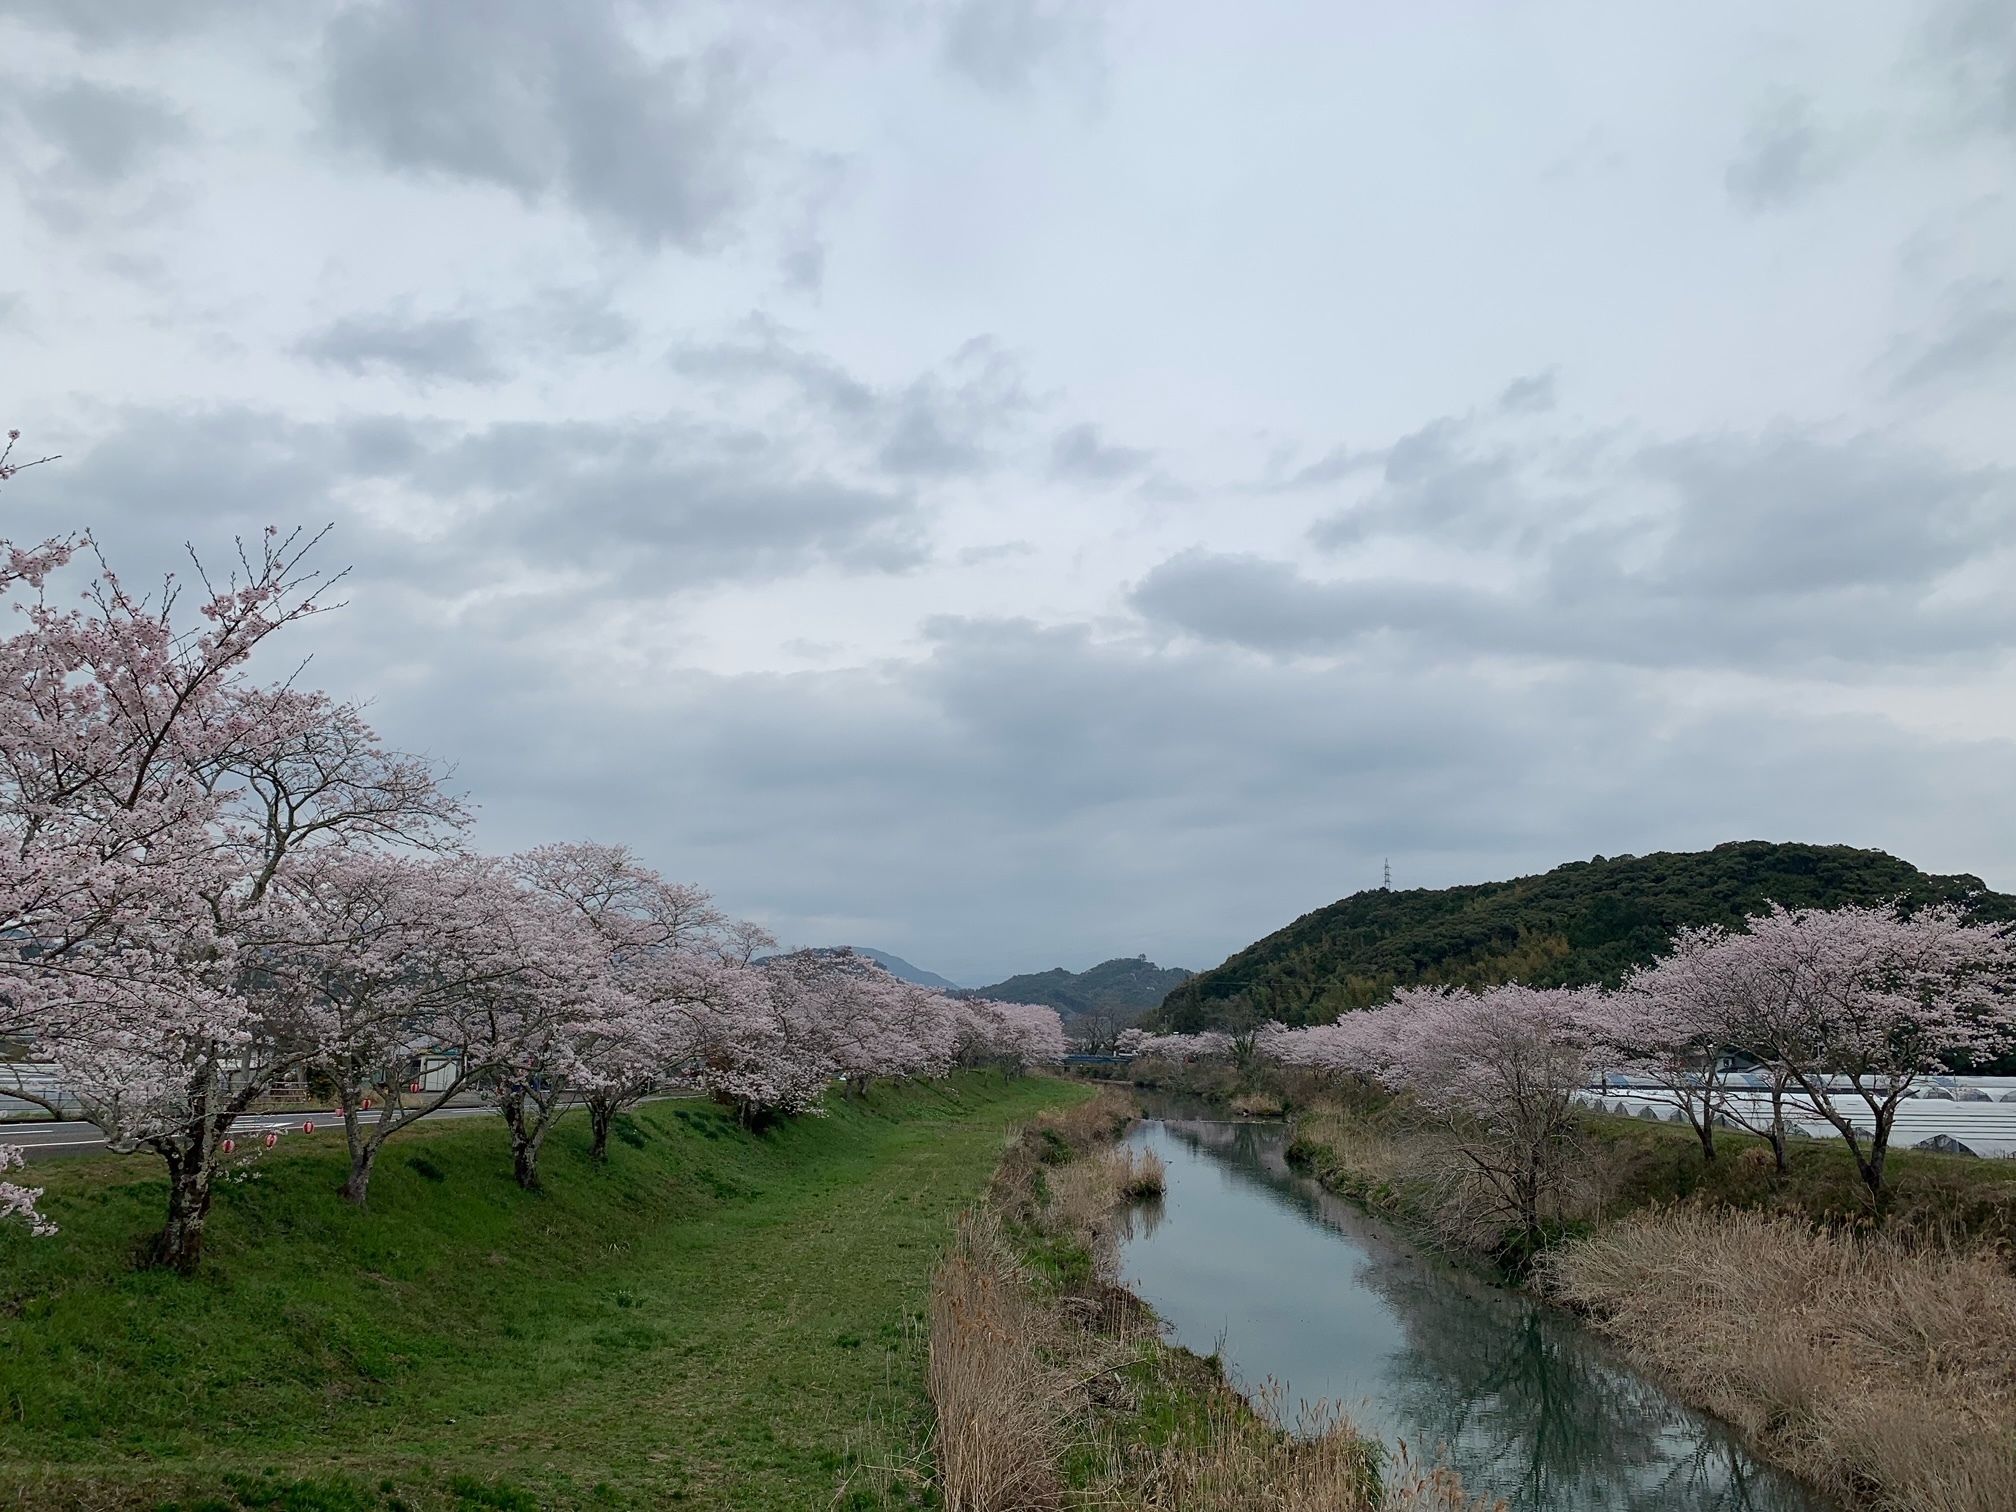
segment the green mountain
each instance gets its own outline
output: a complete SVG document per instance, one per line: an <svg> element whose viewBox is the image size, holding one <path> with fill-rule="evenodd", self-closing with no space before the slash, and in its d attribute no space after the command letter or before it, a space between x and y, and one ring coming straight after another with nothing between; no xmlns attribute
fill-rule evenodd
<svg viewBox="0 0 2016 1512"><path fill-rule="evenodd" d="M1989 891L1975 876L1931 876L1883 851L1749 841L1721 844L1710 851L1593 858L1515 880L1438 889L1364 891L1306 915L1175 988L1146 1023L1183 1033L1275 1018L1292 1025L1324 1022L1381 1000L1397 985L1452 983L1477 986L1512 980L1538 985L1617 984L1631 968L1656 958L1680 925L1736 924L1774 901L1788 907L1872 904L1900 897L1913 904L1956 901L1979 919L2016 919L2016 897Z"/></svg>
<svg viewBox="0 0 2016 1512"><path fill-rule="evenodd" d="M1100 1015L1124 1024L1159 1005L1194 974L1181 967L1160 968L1144 957L1111 959L1077 974L1060 968L1013 976L997 984L972 990L971 996L1052 1006L1068 1017Z"/></svg>

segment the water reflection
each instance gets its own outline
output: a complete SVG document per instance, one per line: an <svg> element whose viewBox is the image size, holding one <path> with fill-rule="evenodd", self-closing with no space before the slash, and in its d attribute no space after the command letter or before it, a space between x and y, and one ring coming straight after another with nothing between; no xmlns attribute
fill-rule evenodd
<svg viewBox="0 0 2016 1512"><path fill-rule="evenodd" d="M1746 1456L1726 1429L1686 1409L1566 1317L1403 1245L1358 1210L1288 1169L1282 1126L1170 1120L1145 1126L1134 1138L1156 1150L1169 1169L1169 1191L1159 1210L1139 1213L1123 1247L1123 1265L1134 1288L1172 1323L1179 1342L1204 1353L1218 1346L1240 1380L1283 1382L1289 1403L1327 1396L1390 1444L1403 1437L1416 1452L1442 1446L1470 1489L1502 1497L1522 1512L1822 1512L1826 1503Z"/></svg>

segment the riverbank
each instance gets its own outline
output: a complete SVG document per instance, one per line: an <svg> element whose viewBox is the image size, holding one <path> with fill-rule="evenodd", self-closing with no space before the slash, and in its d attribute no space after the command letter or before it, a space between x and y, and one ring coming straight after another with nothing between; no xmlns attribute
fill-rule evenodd
<svg viewBox="0 0 2016 1512"><path fill-rule="evenodd" d="M1266 1414L1280 1402L1251 1403L1229 1384L1218 1361L1169 1345L1151 1311L1116 1282L1118 1243L1136 1221L1150 1220L1162 1177L1160 1164L1112 1143L1136 1115L1127 1095L1108 1088L1090 1103L1039 1119L1007 1150L985 1203L968 1214L933 1283L931 1381L938 1418L937 1458L944 1505L953 1512L1054 1508L1183 1509L1187 1512L1461 1512L1471 1506L1456 1476L1397 1461L1382 1465L1380 1450L1339 1414L1326 1410L1285 1434Z"/></svg>
<svg viewBox="0 0 2016 1512"><path fill-rule="evenodd" d="M915 1501L897 1476L886 1500L866 1484L880 1468L914 1459L929 1433L923 1324L931 1262L995 1169L1007 1129L1088 1094L1065 1081L963 1073L942 1084L876 1087L865 1098L752 1135L706 1102L650 1103L624 1121L605 1167L589 1158L586 1119L570 1115L547 1143L545 1192L517 1189L500 1127L488 1121L414 1132L388 1148L366 1213L342 1205L339 1140L296 1136L221 1191L203 1271L193 1280L131 1268L133 1247L159 1222L162 1183L157 1161L97 1158L36 1168L57 1238L0 1232L0 1506L222 1512L494 1512L681 1506L746 1509L899 1506Z"/></svg>
<svg viewBox="0 0 2016 1512"><path fill-rule="evenodd" d="M1545 1242L1536 1249L1463 1200L1445 1140L1402 1102L1370 1088L1346 1086L1304 1097L1295 1122L1294 1159L1324 1184L1444 1246L1495 1262L1548 1298L1578 1311L1638 1365L1666 1381L1686 1400L1736 1426L1759 1457L1793 1471L1847 1506L1899 1512L2004 1512L2016 1503L2016 1281L2008 1264L2016 1220L2016 1165L1902 1151L1893 1158L1894 1201L1881 1224L1871 1214L1849 1155L1830 1141L1795 1141L1781 1175L1764 1140L1724 1132L1712 1163L1687 1129L1589 1111L1551 1197Z"/></svg>

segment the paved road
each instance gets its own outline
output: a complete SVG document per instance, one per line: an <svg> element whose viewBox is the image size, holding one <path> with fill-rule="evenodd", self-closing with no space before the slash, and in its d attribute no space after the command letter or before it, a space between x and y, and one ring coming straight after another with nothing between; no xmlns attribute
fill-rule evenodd
<svg viewBox="0 0 2016 1512"><path fill-rule="evenodd" d="M79 1121L9 1121L0 1121L0 1144L18 1145L30 1160L102 1152L107 1148L107 1138L93 1125ZM235 1121L232 1137L242 1140L255 1140L268 1131L299 1132L306 1123L313 1123L319 1132L341 1128L342 1119L332 1110L248 1115ZM428 1116L436 1120L494 1115L494 1107L450 1106ZM380 1114L374 1111L359 1114L365 1121L376 1121Z"/></svg>

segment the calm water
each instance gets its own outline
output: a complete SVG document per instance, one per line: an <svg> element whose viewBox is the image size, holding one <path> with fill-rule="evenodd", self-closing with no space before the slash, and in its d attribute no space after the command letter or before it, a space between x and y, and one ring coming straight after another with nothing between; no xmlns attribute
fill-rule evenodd
<svg viewBox="0 0 2016 1512"><path fill-rule="evenodd" d="M1169 1169L1165 1201L1136 1215L1121 1257L1127 1282L1172 1326L1176 1341L1202 1355L1217 1349L1235 1379L1249 1387L1272 1380L1284 1388L1289 1418L1297 1401L1330 1400L1390 1446L1403 1437L1416 1455L1441 1447L1472 1493L1489 1492L1522 1512L1827 1512L1828 1504L1745 1455L1729 1432L1638 1375L1573 1320L1403 1245L1385 1228L1287 1167L1283 1126L1169 1120L1144 1124L1131 1139L1159 1154Z"/></svg>

